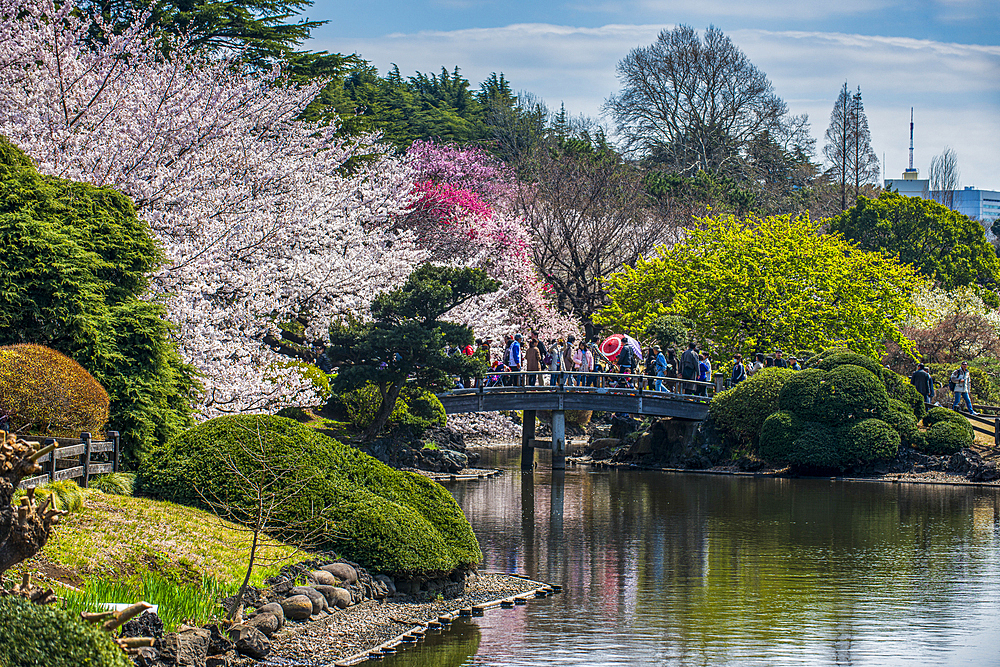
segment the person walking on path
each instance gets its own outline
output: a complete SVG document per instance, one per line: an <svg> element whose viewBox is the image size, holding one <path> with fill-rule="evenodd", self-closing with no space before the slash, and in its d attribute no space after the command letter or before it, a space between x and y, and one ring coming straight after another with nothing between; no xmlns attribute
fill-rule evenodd
<svg viewBox="0 0 1000 667"><path fill-rule="evenodd" d="M734 386L743 381L747 378L747 373L743 362L743 358L741 354L736 354L734 360L734 364L731 376L731 385Z"/></svg>
<svg viewBox="0 0 1000 667"><path fill-rule="evenodd" d="M932 376L928 373L924 364L919 363L916 370L910 377L910 382L916 389L920 395L924 397L925 403L931 403L934 395L934 384Z"/></svg>
<svg viewBox="0 0 1000 667"><path fill-rule="evenodd" d="M667 353L667 368L666 377L675 378L679 377L679 361L676 355L674 348L670 348Z"/></svg>
<svg viewBox="0 0 1000 667"><path fill-rule="evenodd" d="M784 359L782 351L779 350L775 352L775 356L773 366L783 368L788 368L788 361Z"/></svg>
<svg viewBox="0 0 1000 667"><path fill-rule="evenodd" d="M680 364L681 368L681 378L687 380L692 380L696 379L698 374L700 361L696 349L696 344L692 342L688 344L688 348L682 355ZM688 383L684 383L684 393L689 394L694 394L695 385Z"/></svg>
<svg viewBox="0 0 1000 667"><path fill-rule="evenodd" d="M960 400L963 400L968 410L971 415L976 415L972 405L970 396L971 384L971 377L968 370L968 362L962 362L961 367L952 373L950 377L950 382L954 384L954 401L952 409L958 411Z"/></svg>
<svg viewBox="0 0 1000 667"><path fill-rule="evenodd" d="M538 348L538 341L535 339L530 339L524 355L524 362L525 370L532 374L526 376L527 386L535 386L539 376L535 373L530 372L536 372L541 370L541 361L540 352Z"/></svg>
<svg viewBox="0 0 1000 667"><path fill-rule="evenodd" d="M765 367L764 357L763 353L758 353L755 355L755 359L748 372L749 377L754 375Z"/></svg>
<svg viewBox="0 0 1000 667"><path fill-rule="evenodd" d="M548 351L551 361L549 365L550 375L550 386L557 386L559 382L559 378L563 367L563 350L565 342L561 337L555 342L549 346Z"/></svg>
<svg viewBox="0 0 1000 667"><path fill-rule="evenodd" d="M663 379L666 375L667 365L667 360L664 356L658 345L654 345L651 350L655 356L654 357L652 366L656 376L655 385L655 391L660 392L664 391Z"/></svg>

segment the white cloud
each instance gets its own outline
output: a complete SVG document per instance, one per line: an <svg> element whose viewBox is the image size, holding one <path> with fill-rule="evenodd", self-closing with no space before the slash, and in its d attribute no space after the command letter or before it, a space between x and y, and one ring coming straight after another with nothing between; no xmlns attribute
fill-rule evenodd
<svg viewBox="0 0 1000 667"><path fill-rule="evenodd" d="M925 175L932 156L948 145L957 150L964 183L1000 191L1000 47L957 44L902 38L815 32L736 30L726 32L768 76L793 113L809 112L814 134L821 142L832 106L842 82L861 87L877 154L887 156L887 175L894 176L906 166L910 105L916 108L916 164ZM395 62L406 75L416 70L430 72L457 65L470 80L477 83L493 72L503 72L516 88L533 92L555 109L563 101L570 112L598 116L603 101L618 88L614 66L631 48L652 43L665 25L608 25L594 29L544 24L518 24L498 28L390 34L384 37L320 42L315 46L339 52L357 52L384 72Z"/></svg>

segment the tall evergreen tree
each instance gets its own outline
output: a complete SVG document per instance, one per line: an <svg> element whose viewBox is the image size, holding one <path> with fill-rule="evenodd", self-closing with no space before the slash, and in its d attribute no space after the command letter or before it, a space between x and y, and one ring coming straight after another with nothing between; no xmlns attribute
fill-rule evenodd
<svg viewBox="0 0 1000 667"><path fill-rule="evenodd" d="M831 113L831 121L825 135L824 155L833 164L827 172L840 186L841 210L848 209L848 187L853 184L853 200L857 199L862 186L867 184L877 177L879 169L879 162L870 144L871 138L859 87L855 95L850 94L846 80Z"/></svg>
<svg viewBox="0 0 1000 667"><path fill-rule="evenodd" d="M851 118L851 172L854 182L854 200L856 201L860 193L861 186L877 180L879 171L879 161L871 146L871 137L859 86L852 99Z"/></svg>

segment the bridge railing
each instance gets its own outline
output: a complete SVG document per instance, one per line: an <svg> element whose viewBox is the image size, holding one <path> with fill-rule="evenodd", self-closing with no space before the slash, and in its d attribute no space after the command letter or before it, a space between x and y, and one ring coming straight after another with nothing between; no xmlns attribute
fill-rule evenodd
<svg viewBox="0 0 1000 667"><path fill-rule="evenodd" d="M695 400L707 400L718 389L715 383L670 377L600 372L524 371L505 371L490 373L476 379L476 386L453 390L447 394L516 391L533 391L546 392L555 390L608 392L644 395L668 395ZM656 391L657 381L664 387L664 391ZM556 385L551 384L552 379L556 379ZM535 384L530 384L533 377ZM548 379L550 384L543 384Z"/></svg>

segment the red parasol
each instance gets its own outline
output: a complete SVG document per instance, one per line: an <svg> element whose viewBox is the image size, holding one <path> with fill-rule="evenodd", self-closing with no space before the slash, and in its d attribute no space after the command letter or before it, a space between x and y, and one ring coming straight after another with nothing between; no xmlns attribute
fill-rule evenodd
<svg viewBox="0 0 1000 667"><path fill-rule="evenodd" d="M614 361L621 350L623 345L622 340L624 335L618 334L614 334L602 342L600 346L601 351L609 360Z"/></svg>

